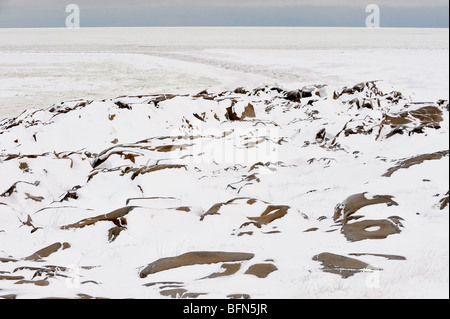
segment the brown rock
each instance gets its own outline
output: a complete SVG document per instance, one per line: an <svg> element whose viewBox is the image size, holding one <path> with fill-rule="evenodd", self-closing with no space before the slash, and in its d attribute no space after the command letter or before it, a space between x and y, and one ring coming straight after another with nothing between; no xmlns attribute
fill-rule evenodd
<svg viewBox="0 0 450 319"><path fill-rule="evenodd" d="M405 111L395 114L386 114L381 124L384 125L389 125L393 129L390 133L386 135L386 139L396 134L402 134L406 131L408 134L415 133L423 133L425 128L429 128L440 129L440 123L444 120L442 116L443 112L436 106L425 106L418 109Z"/></svg>
<svg viewBox="0 0 450 319"><path fill-rule="evenodd" d="M185 254L175 257L162 258L150 264L146 267L140 272L140 277L145 279L148 275L167 270L180 267L195 265L200 264L210 264L222 262L234 262L248 260L252 259L255 254L247 253L225 252L190 252Z"/></svg>
<svg viewBox="0 0 450 319"><path fill-rule="evenodd" d="M219 277L230 276L236 273L240 270L242 264L236 263L233 264L223 264L222 267L226 271L219 273L214 273L202 279L211 279Z"/></svg>
<svg viewBox="0 0 450 319"><path fill-rule="evenodd" d="M368 256L366 255L380 257L385 258L389 260L406 260L406 258L402 256L394 255L379 254L365 253L352 253L348 255L357 256Z"/></svg>
<svg viewBox="0 0 450 319"><path fill-rule="evenodd" d="M16 276L4 275L0 275L0 281L3 280L21 280L25 278L22 276Z"/></svg>
<svg viewBox="0 0 450 319"><path fill-rule="evenodd" d="M248 219L258 222L260 224L265 225L270 223L277 219L284 217L287 213L290 207L282 205L278 206L274 205L269 205L263 213L258 217L248 217Z"/></svg>
<svg viewBox="0 0 450 319"><path fill-rule="evenodd" d="M134 180L137 176L161 170L170 169L178 169L183 168L187 170L187 169L186 165L172 165L169 164L165 165L158 165L146 166L139 168L132 168L125 171L124 174L126 173L133 172L131 179Z"/></svg>
<svg viewBox="0 0 450 319"><path fill-rule="evenodd" d="M441 199L439 203L440 205L440 210L444 210L449 204L449 192L447 192L447 196Z"/></svg>
<svg viewBox="0 0 450 319"><path fill-rule="evenodd" d="M449 156L449 152L447 149L446 151L442 151L429 154L424 154L412 157L408 159L400 161L396 166L389 168L387 172L382 175L384 177L391 177L394 173L400 169L406 169L412 166L421 164L426 161L433 160L439 160L444 157Z"/></svg>
<svg viewBox="0 0 450 319"><path fill-rule="evenodd" d="M234 90L234 93L239 94L247 94L248 92L245 88L241 87L237 88Z"/></svg>
<svg viewBox="0 0 450 319"><path fill-rule="evenodd" d="M110 229L109 228L108 235L108 242L112 243L113 242L114 242L122 231L123 231L127 229L124 227L114 227Z"/></svg>
<svg viewBox="0 0 450 319"><path fill-rule="evenodd" d="M29 260L36 261L40 260L43 258L47 257L61 249L62 250L69 248L70 248L70 244L66 243L60 243L58 242L44 248L35 252L35 253L25 258L25 260Z"/></svg>
<svg viewBox="0 0 450 319"><path fill-rule="evenodd" d="M45 198L41 196L35 196L28 194L30 193L25 193L25 194L28 200L29 199L30 199L37 202L42 202Z"/></svg>
<svg viewBox="0 0 450 319"><path fill-rule="evenodd" d="M286 99L293 102L300 102L301 96L301 94L299 90L295 90L287 92Z"/></svg>
<svg viewBox="0 0 450 319"><path fill-rule="evenodd" d="M110 213L90 218L84 219L76 223L60 227L63 230L75 228L83 228L87 226L93 225L97 222L102 221L110 221L115 222L118 220L120 220L136 207L134 206L128 206L116 210Z"/></svg>
<svg viewBox="0 0 450 319"><path fill-rule="evenodd" d="M11 262L17 262L17 260L12 258L8 258L0 257L0 262L4 263Z"/></svg>
<svg viewBox="0 0 450 319"><path fill-rule="evenodd" d="M389 235L398 234L401 232L399 228L389 220L365 220L360 222L348 223L342 227L341 231L349 241L354 242L363 240L368 239L383 239L389 236ZM372 227L379 227L379 229L375 231L368 231L367 229Z"/></svg>
<svg viewBox="0 0 450 319"><path fill-rule="evenodd" d="M315 227L313 228L311 228L304 231L305 232L313 232L319 230L319 228Z"/></svg>
<svg viewBox="0 0 450 319"><path fill-rule="evenodd" d="M175 289L171 289L160 291L160 294L163 296L169 296L172 298L195 299L202 295L206 295L206 293L195 293L189 292L185 289L179 288Z"/></svg>
<svg viewBox="0 0 450 319"><path fill-rule="evenodd" d="M226 296L228 297L226 298L233 299L249 299L251 298L250 295L246 294L231 294Z"/></svg>
<svg viewBox="0 0 450 319"><path fill-rule="evenodd" d="M266 278L267 276L273 272L278 270L276 266L272 264L256 264L251 266L250 266L248 270L244 273L246 274L253 275L259 278Z"/></svg>
<svg viewBox="0 0 450 319"><path fill-rule="evenodd" d="M239 121L240 119L234 111L232 106L231 106L226 109L227 113L225 115L226 119L230 121Z"/></svg>
<svg viewBox="0 0 450 319"><path fill-rule="evenodd" d="M374 199L367 199L364 195L368 193L362 193L349 196L343 203L336 206L333 218L335 222L342 216L342 224L345 224L350 219L349 217L362 208L371 205L382 204L384 203L390 206L394 205L397 206L399 205L392 199L395 197L388 195L377 195L372 198Z"/></svg>
<svg viewBox="0 0 450 319"><path fill-rule="evenodd" d="M45 280L39 280L35 281L31 280L21 280L15 283L16 284L33 284L37 286L48 286L50 284L49 281Z"/></svg>
<svg viewBox="0 0 450 319"><path fill-rule="evenodd" d="M242 112L241 118L242 120L248 118L255 118L256 116L255 111L253 105L249 103L245 108L243 114Z"/></svg>
<svg viewBox="0 0 450 319"><path fill-rule="evenodd" d="M200 221L203 221L206 216L213 215L220 215L219 212L220 208L225 205L227 204L225 203L218 203L216 204L215 204L203 214L202 215L200 219Z"/></svg>
<svg viewBox="0 0 450 319"><path fill-rule="evenodd" d="M322 263L322 271L340 275L341 277L346 278L350 277L357 273L361 272L367 269L375 269L368 264L357 259L347 257L330 253L323 253L313 257L313 261L318 261Z"/></svg>
<svg viewBox="0 0 450 319"><path fill-rule="evenodd" d="M176 289L171 289L160 291L160 294L163 296L169 296L172 298L182 298L182 297L187 291L186 289L178 288Z"/></svg>

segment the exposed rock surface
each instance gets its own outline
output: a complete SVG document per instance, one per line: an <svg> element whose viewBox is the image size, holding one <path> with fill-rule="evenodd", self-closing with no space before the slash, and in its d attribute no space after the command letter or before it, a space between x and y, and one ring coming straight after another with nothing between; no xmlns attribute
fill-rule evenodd
<svg viewBox="0 0 450 319"><path fill-rule="evenodd" d="M139 274L141 278L146 278L148 275L167 270L175 268L188 266L195 265L210 264L224 262L232 262L248 260L253 258L255 254L243 253L215 252L191 252L175 257L171 257L160 259L150 264L142 270Z"/></svg>

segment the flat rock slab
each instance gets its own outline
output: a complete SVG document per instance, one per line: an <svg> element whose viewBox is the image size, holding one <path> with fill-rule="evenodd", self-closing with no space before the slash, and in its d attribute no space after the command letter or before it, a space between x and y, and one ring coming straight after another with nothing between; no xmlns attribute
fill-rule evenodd
<svg viewBox="0 0 450 319"><path fill-rule="evenodd" d="M278 270L278 269L274 264L268 263L263 263L261 264L257 264L250 266L248 270L244 273L246 274L253 275L259 278L265 278L273 272Z"/></svg>
<svg viewBox="0 0 450 319"><path fill-rule="evenodd" d="M349 220L351 215L352 215L362 208L371 205L386 204L389 206L399 206L393 199L394 197L390 195L375 195L373 198L369 199L365 196L368 193L361 193L359 194L351 195L341 204L336 207L335 212L333 218L336 222L342 216L342 223L345 224Z"/></svg>
<svg viewBox="0 0 450 319"><path fill-rule="evenodd" d="M219 277L223 277L232 275L236 273L240 270L241 266L241 264L239 263L235 263L231 264L223 264L222 267L226 271L218 273L214 273L203 279L211 279Z"/></svg>
<svg viewBox="0 0 450 319"><path fill-rule="evenodd" d="M190 299L195 299L199 297L199 296L206 295L206 293L198 293L188 292L188 290L184 289L180 288L182 289L172 289L164 290L160 291L160 295L173 298Z"/></svg>
<svg viewBox="0 0 450 319"><path fill-rule="evenodd" d="M48 286L50 284L49 281L45 280L39 280L35 281L31 280L21 280L15 283L16 284L33 284L37 286Z"/></svg>
<svg viewBox="0 0 450 319"><path fill-rule="evenodd" d="M397 255L382 254L366 253L352 253L348 255L357 256L373 256L378 257L385 258L389 260L406 260L406 257Z"/></svg>
<svg viewBox="0 0 450 319"><path fill-rule="evenodd" d="M132 206L126 206L128 207L123 207L116 210L107 214L100 215L95 217L84 219L76 223L60 227L63 230L81 228L92 225L100 221L110 221L118 223L119 225L123 223L124 217L136 207Z"/></svg>
<svg viewBox="0 0 450 319"><path fill-rule="evenodd" d="M394 224L388 220L365 220L363 221L355 222L350 224L348 223L342 227L341 232L344 234L348 241L354 242L369 239L384 239L391 235L398 234L402 231ZM366 230L370 228L379 228L373 231Z"/></svg>
<svg viewBox="0 0 450 319"><path fill-rule="evenodd" d="M248 253L224 252L191 252L175 257L162 258L150 264L146 267L140 272L140 277L145 279L148 275L167 270L180 267L186 266L207 264L211 264L223 262L234 262L250 260L254 257L254 254Z"/></svg>
<svg viewBox="0 0 450 319"><path fill-rule="evenodd" d="M401 169L406 169L412 166L421 164L426 161L435 160L439 160L443 158L444 157L449 156L449 150L444 150L446 151L442 151L428 154L423 154L400 161L397 165L392 167L387 170L388 171L381 176L386 177L390 177L396 172Z"/></svg>
<svg viewBox="0 0 450 319"><path fill-rule="evenodd" d="M340 275L342 278L346 278L350 277L367 269L375 270L375 268L364 262L357 259L347 257L330 253L321 253L321 254L314 256L312 260L321 262L323 267L322 271Z"/></svg>
<svg viewBox="0 0 450 319"><path fill-rule="evenodd" d="M71 247L69 243L59 243L59 242L48 246L42 249L37 251L33 254L25 258L25 260L36 261L49 256L50 255L60 250L60 249L63 250Z"/></svg>

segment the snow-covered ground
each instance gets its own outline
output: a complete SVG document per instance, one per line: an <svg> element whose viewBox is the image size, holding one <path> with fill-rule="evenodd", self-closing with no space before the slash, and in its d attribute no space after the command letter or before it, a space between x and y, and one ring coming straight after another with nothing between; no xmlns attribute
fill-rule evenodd
<svg viewBox="0 0 450 319"><path fill-rule="evenodd" d="M0 30L0 120L0 148L0 296L23 298L60 297L164 298L169 297L226 298L448 298L449 278L448 149L449 117L448 30L246 28L151 29Z"/></svg>

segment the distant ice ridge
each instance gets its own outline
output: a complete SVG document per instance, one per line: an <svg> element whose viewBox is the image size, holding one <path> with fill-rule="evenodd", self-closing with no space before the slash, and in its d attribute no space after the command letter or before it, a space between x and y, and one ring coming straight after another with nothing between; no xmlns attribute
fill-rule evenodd
<svg viewBox="0 0 450 319"><path fill-rule="evenodd" d="M164 94L125 96L103 100L85 99L62 102L44 110L30 109L16 117L0 121L0 290L0 298L33 298L56 297L79 298L326 298L334 297L417 298L431 297L448 298L448 215L449 100L416 101L383 82L372 81L341 87L314 84L290 91L273 85L251 89L243 87L221 92L204 91L194 94Z"/></svg>

